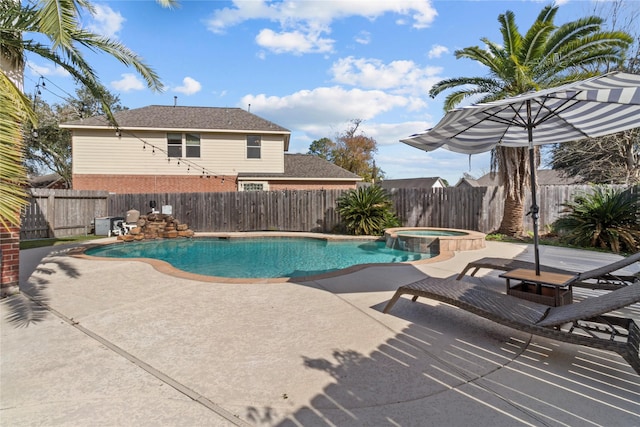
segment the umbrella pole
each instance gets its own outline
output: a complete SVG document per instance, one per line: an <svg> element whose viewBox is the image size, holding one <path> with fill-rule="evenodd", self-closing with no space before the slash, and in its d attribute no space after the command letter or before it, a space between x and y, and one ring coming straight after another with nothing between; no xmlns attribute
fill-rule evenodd
<svg viewBox="0 0 640 427"><path fill-rule="evenodd" d="M539 217L539 207L537 203L536 190L536 180L535 157L534 149L531 147L529 150L531 173L531 191L532 203L530 212L532 216L533 222L534 248L535 269L536 275L540 275L539 245L538 221Z"/></svg>
<svg viewBox="0 0 640 427"><path fill-rule="evenodd" d="M539 213L539 207L537 203L536 190L537 189L536 182L536 167L535 154L533 142L533 125L531 122L531 109L530 100L526 100L527 112L527 118L528 122L527 124L529 148L529 157L531 173L531 193L532 203L530 211L533 222L534 248L535 274L539 276L540 272L539 245L538 225Z"/></svg>

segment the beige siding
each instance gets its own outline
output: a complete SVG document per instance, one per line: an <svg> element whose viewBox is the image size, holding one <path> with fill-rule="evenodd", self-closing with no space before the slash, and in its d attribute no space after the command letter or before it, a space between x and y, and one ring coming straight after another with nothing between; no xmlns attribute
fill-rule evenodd
<svg viewBox="0 0 640 427"><path fill-rule="evenodd" d="M203 168L209 173L234 175L245 172L280 173L284 172L284 137L279 135L263 135L262 142L261 159L246 159L246 140L245 135L200 133L201 141L201 158L186 158L178 164L178 158L167 159L166 150L166 132L146 132L136 131L134 137L123 130L121 137L116 136L115 131L85 130L73 130L73 174L106 174L181 175L201 173Z"/></svg>

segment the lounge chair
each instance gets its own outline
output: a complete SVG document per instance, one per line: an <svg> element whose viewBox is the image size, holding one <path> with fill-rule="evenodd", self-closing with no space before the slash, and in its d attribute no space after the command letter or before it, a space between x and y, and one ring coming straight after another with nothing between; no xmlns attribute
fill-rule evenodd
<svg viewBox="0 0 640 427"><path fill-rule="evenodd" d="M619 275L614 272L640 261L640 251L620 260L595 269L583 272L579 272L543 265L540 266L540 270L549 272L565 274L578 274L575 280L572 284L573 286L593 289L614 290L627 285L640 282L640 273L633 275ZM520 268L529 269L535 269L535 264L531 262L505 258L497 258L490 257L479 259L468 264L457 277L459 281L469 270L474 269L471 273L472 277L482 268L495 270L508 271Z"/></svg>
<svg viewBox="0 0 640 427"><path fill-rule="evenodd" d="M621 355L640 376L640 329L632 319L605 315L613 311L640 302L640 286L626 286L600 296L589 298L577 303L555 307L551 307L497 292L481 286L451 278L443 279L429 277L419 281L400 287L382 311L387 314L403 294L413 295L412 301L416 301L419 296L444 302L506 326L533 334L561 341L612 351Z"/></svg>

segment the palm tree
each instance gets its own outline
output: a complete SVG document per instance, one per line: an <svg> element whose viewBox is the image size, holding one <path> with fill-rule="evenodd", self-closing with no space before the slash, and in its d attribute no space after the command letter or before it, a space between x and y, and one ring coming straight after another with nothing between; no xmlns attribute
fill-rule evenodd
<svg viewBox="0 0 640 427"><path fill-rule="evenodd" d="M22 92L25 52L31 52L53 62L66 70L97 99L102 100L104 113L116 124L108 104L104 100L106 91L100 82L91 66L86 62L79 48L84 47L96 52L108 53L127 66L133 66L153 90L162 90L162 85L154 71L143 63L137 55L119 43L82 29L78 19L81 11L94 12L89 0L41 0L35 4L29 3L24 5L18 0L1 0L0 5L0 229L4 241L0 250L0 260L2 279L0 286L0 298L18 292L20 208L26 203L24 190L25 174L23 163L23 125L28 122L36 126L36 116L28 100ZM47 44L23 38L24 33L44 36L51 44ZM174 0L157 0L161 5L169 7L175 4Z"/></svg>
<svg viewBox="0 0 640 427"><path fill-rule="evenodd" d="M22 162L23 141L21 132L23 123L27 121L35 123L36 117L28 100L22 93L22 85L25 57L25 52L31 52L53 62L66 70L97 99L103 100L106 92L93 69L85 60L79 48L84 47L96 52L107 53L126 65L134 67L152 90L162 90L162 84L154 71L142 62L141 58L120 43L80 28L79 17L81 11L93 13L93 6L87 0L43 0L34 4L23 4L18 0L4 0L0 4L0 191L4 195L0 199L0 226L6 227L19 225L19 209L25 203L22 188L25 178ZM50 45L23 38L23 34L39 34L49 39ZM157 0L163 7L170 7L177 3L173 0ZM103 102L104 112L114 121L108 104Z"/></svg>
<svg viewBox="0 0 640 427"><path fill-rule="evenodd" d="M488 102L534 90L538 90L576 81L599 74L623 63L626 52L634 39L623 31L602 31L603 19L596 16L589 16L557 26L553 22L558 9L556 5L545 6L531 27L524 35L519 32L513 12L508 11L498 17L503 39L501 45L486 38L481 39L487 48L474 46L455 51L456 58L465 58L475 60L489 69L489 75L485 77L459 77L442 80L433 86L429 93L432 98L447 90L457 89L447 95L444 105L446 111L469 99L476 102ZM491 170L496 172L505 188L505 204L503 217L498 233L510 235L523 234L524 197L531 171L529 165L527 148L496 147L492 152Z"/></svg>

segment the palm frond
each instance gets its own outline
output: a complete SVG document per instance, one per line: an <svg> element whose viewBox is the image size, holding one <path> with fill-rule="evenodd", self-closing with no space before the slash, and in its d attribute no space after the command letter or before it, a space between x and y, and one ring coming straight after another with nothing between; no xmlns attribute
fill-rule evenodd
<svg viewBox="0 0 640 427"><path fill-rule="evenodd" d="M520 62L523 64L534 64L540 58L544 51L549 36L554 28L552 23L537 21L532 26L527 32L523 40L521 52L518 52Z"/></svg>
<svg viewBox="0 0 640 427"><path fill-rule="evenodd" d="M86 31L81 30L73 32L73 37L75 41L93 50L99 50L112 56L127 66L133 66L143 78L146 82L149 88L156 91L163 91L163 86L157 73L143 62L142 58L134 52L122 44L105 37L94 34Z"/></svg>
<svg viewBox="0 0 640 427"><path fill-rule="evenodd" d="M457 59L464 58L471 59L477 61L486 66L491 70L499 70L499 64L495 61L495 57L491 55L491 53L477 46L473 46L454 51L454 54Z"/></svg>
<svg viewBox="0 0 640 427"><path fill-rule="evenodd" d="M1 175L0 184L0 223L6 227L19 224L17 213L26 202L24 190L23 190L26 177L22 162L22 123L29 121L36 123L35 114L30 106L30 102L15 85L4 71L0 71L0 122L0 171Z"/></svg>
<svg viewBox="0 0 640 427"><path fill-rule="evenodd" d="M557 14L559 6L551 4L544 7L538 15L536 22L541 22L551 24L553 24L556 13Z"/></svg>
<svg viewBox="0 0 640 427"><path fill-rule="evenodd" d="M512 11L508 11L504 14L499 15L498 20L501 25L500 31L502 32L504 50L510 54L508 55L517 55L521 48L522 37L515 22L515 15Z"/></svg>
<svg viewBox="0 0 640 427"><path fill-rule="evenodd" d="M37 11L39 22L40 33L46 36L52 41L54 50L61 46L69 47L73 42L70 31L79 27L78 17L80 4L73 0L42 0Z"/></svg>

